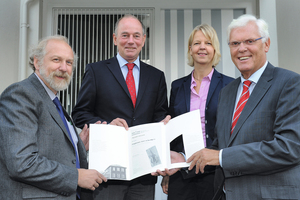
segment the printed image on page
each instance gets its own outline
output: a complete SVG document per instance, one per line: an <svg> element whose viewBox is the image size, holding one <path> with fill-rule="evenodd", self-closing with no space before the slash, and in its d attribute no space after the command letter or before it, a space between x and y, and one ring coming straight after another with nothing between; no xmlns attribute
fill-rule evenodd
<svg viewBox="0 0 300 200"><path fill-rule="evenodd" d="M95 169L105 176L106 178L110 179L125 180L129 180L130 174L129 175L128 150L128 135L126 129L123 127L116 127L111 128L112 125L100 124L90 124L90 134L89 142L90 140L89 155L89 169ZM98 134L100 133L106 133L104 134Z"/></svg>
<svg viewBox="0 0 300 200"><path fill-rule="evenodd" d="M158 123L151 123L153 124L145 124L141 126L130 127L132 141L131 142L131 146L132 158L131 162L132 170L132 178L138 177L145 174L150 173L161 167L163 158L160 152L162 152L162 124ZM151 127L151 129L147 126Z"/></svg>

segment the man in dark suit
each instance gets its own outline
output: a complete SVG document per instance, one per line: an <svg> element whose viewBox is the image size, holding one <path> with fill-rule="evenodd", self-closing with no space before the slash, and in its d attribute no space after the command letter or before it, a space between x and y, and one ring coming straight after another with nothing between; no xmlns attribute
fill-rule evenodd
<svg viewBox="0 0 300 200"><path fill-rule="evenodd" d="M139 60L139 54L145 42L146 37L141 22L135 17L131 15L126 15L118 20L115 27L115 32L113 35L114 44L118 47L118 52L117 56L110 59L90 64L87 65L81 88L79 94L77 103L72 113L73 118L76 125L81 128L85 124L96 123L98 120L107 122L114 125L123 126L126 128L133 126L142 124L162 121L166 117L167 109L167 92L164 73L157 69ZM111 180L97 189L94 193L94 198L97 199L117 200L121 199L132 200L137 199L154 200L154 186L157 180L149 174L131 181L121 181ZM127 82L130 74L133 74L133 85L131 88L135 94L131 93L128 89ZM132 71L125 65L133 63L133 67Z"/></svg>
<svg viewBox="0 0 300 200"><path fill-rule="evenodd" d="M32 50L32 54L30 60L34 73L26 79L22 81L11 85L1 94L0 101L0 119L1 123L0 130L0 148L1 152L0 157L0 199L69 199L75 200L76 196L82 200L92 198L92 193L85 189L95 190L103 180L106 181L105 177L95 170L87 170L86 150L82 141L78 136L75 128L68 121L72 121L58 101L57 96L58 91L66 89L72 76L72 71L75 64L74 54L65 37L61 36L52 36L43 40ZM89 131L85 125L82 134L87 135ZM53 98L58 104L58 109L53 102Z"/></svg>
<svg viewBox="0 0 300 200"><path fill-rule="evenodd" d="M203 172L205 165L218 165L215 178L217 189L216 199L244 200L267 199L300 199L300 81L300 76L293 72L275 67L267 61L266 54L269 50L270 42L268 27L265 21L250 15L243 15L230 24L228 30L228 39L232 60L241 73L241 77L230 83L221 91L217 113L216 131L217 137L212 146L217 150L203 148L186 161L192 161L190 168L196 166L196 172ZM240 112L235 109L238 105L244 105ZM242 97L250 95L249 99ZM243 104L238 101L243 98Z"/></svg>

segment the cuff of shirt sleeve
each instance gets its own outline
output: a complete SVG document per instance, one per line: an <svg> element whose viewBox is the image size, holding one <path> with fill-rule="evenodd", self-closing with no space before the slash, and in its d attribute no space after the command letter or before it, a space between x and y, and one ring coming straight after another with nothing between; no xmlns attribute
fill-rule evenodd
<svg viewBox="0 0 300 200"><path fill-rule="evenodd" d="M222 148L219 152L219 162L221 167L223 167L222 164L222 153L223 149Z"/></svg>

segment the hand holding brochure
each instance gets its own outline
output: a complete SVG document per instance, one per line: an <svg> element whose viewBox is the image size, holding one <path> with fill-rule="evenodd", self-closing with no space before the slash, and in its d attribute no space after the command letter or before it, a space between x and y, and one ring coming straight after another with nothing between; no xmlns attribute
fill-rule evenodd
<svg viewBox="0 0 300 200"><path fill-rule="evenodd" d="M187 158L200 149L204 148L203 136L201 127L200 114L199 110L195 110L171 119L165 126L162 122L146 124L130 127L128 131L123 127L104 124L90 124L89 145L89 169L96 169L106 177L109 179L126 180L131 180L140 176L154 172L158 169L162 171L166 168L170 169L174 168L187 167L191 164L185 162L181 163L175 163L171 164L170 153L170 142L182 134L185 152Z"/></svg>

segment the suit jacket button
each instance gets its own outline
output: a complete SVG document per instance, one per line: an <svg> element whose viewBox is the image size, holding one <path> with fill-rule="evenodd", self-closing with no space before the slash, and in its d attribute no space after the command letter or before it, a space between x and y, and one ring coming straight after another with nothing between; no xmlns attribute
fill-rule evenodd
<svg viewBox="0 0 300 200"><path fill-rule="evenodd" d="M209 138L209 136L210 135L206 134L206 138Z"/></svg>
<svg viewBox="0 0 300 200"><path fill-rule="evenodd" d="M76 164L76 160L72 160L72 163L75 164Z"/></svg>
<svg viewBox="0 0 300 200"><path fill-rule="evenodd" d="M134 116L133 118L134 122L136 119Z"/></svg>
<svg viewBox="0 0 300 200"><path fill-rule="evenodd" d="M205 120L205 124L207 124L207 120Z"/></svg>

